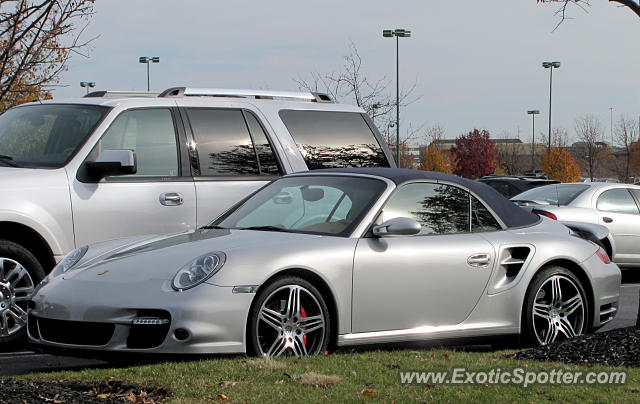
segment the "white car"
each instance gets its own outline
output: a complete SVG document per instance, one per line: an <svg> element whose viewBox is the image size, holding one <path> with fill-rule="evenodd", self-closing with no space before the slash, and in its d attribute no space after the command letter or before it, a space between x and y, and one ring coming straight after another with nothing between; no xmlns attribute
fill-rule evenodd
<svg viewBox="0 0 640 404"><path fill-rule="evenodd" d="M610 236L602 242L615 263L622 267L640 267L640 186L615 183L565 183L540 187L526 191L512 198L518 205L531 207L533 212L553 219L565 222L584 222L604 225L610 230Z"/></svg>

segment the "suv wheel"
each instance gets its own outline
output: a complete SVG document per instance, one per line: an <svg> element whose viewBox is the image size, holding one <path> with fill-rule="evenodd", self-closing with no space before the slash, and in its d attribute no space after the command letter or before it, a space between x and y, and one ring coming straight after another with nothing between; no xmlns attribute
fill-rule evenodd
<svg viewBox="0 0 640 404"><path fill-rule="evenodd" d="M43 268L33 254L19 244L4 240L0 240L0 345L3 349L10 344L24 341L26 333L27 313L27 305L35 286L44 278Z"/></svg>

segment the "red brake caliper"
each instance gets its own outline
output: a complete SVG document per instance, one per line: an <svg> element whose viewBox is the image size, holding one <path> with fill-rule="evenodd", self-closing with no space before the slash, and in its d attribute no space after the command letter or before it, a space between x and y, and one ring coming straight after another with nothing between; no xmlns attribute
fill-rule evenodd
<svg viewBox="0 0 640 404"><path fill-rule="evenodd" d="M305 309L302 306L300 309L300 316L301 318L305 318L307 317ZM303 335L303 342L305 346L307 343L307 336L305 335Z"/></svg>

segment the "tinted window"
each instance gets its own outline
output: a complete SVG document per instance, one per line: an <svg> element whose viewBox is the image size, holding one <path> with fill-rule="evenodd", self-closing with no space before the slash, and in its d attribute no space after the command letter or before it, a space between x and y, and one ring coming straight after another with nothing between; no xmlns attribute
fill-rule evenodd
<svg viewBox="0 0 640 404"><path fill-rule="evenodd" d="M640 190L638 189L630 189L630 190L639 201L640 201Z"/></svg>
<svg viewBox="0 0 640 404"><path fill-rule="evenodd" d="M124 112L116 118L101 140L100 145L100 151L129 149L136 151L137 167L137 172L135 176L178 176L178 156L174 126L171 111L167 109L144 109Z"/></svg>
<svg viewBox="0 0 640 404"><path fill-rule="evenodd" d="M247 112L245 114L247 122L259 160L260 166L260 173L264 175L279 175L280 173L278 162L266 135L262 127L253 113Z"/></svg>
<svg viewBox="0 0 640 404"><path fill-rule="evenodd" d="M326 168L347 167L389 167L389 163L373 132L361 114L357 113L318 111L305 111L281 110L280 115L301 152L309 170Z"/></svg>
<svg viewBox="0 0 640 404"><path fill-rule="evenodd" d="M469 231L469 214L470 208L469 193L453 186L424 183L414 183L403 186L394 193L383 209L383 221L398 217L406 217L416 219L422 226L420 234L436 234L461 233Z"/></svg>
<svg viewBox="0 0 640 404"><path fill-rule="evenodd" d="M512 197L522 192L517 188L511 184L505 181L489 181L485 182L501 194L508 198Z"/></svg>
<svg viewBox="0 0 640 404"><path fill-rule="evenodd" d="M285 178L275 181L258 192L242 204L219 219L214 224L228 228L241 228L271 226L285 231L337 235L346 235L350 233L380 194L386 187L384 182L371 179L348 177L332 177L308 176Z"/></svg>
<svg viewBox="0 0 640 404"><path fill-rule="evenodd" d="M637 214L639 213L638 208L633 198L627 189L614 189L603 192L598 198L597 203L597 209L602 211Z"/></svg>
<svg viewBox="0 0 640 404"><path fill-rule="evenodd" d="M200 176L220 176L259 175L257 160L249 132L241 110L221 109L194 109L186 109L196 143L196 150L200 167Z"/></svg>
<svg viewBox="0 0 640 404"><path fill-rule="evenodd" d="M11 157L16 164L33 167L60 167L74 154L101 120L108 110L102 107L71 105L31 105L11 109L0 115L0 155Z"/></svg>
<svg viewBox="0 0 640 404"><path fill-rule="evenodd" d="M531 189L520 194L513 198L515 201L529 201L542 204L549 204L563 206L569 204L582 193L588 189L590 185L582 184L559 184L557 185L549 185Z"/></svg>
<svg viewBox="0 0 640 404"><path fill-rule="evenodd" d="M477 199L474 196L470 195L471 201L471 226L472 232L481 232L490 231L501 230L502 228L495 218L483 204Z"/></svg>

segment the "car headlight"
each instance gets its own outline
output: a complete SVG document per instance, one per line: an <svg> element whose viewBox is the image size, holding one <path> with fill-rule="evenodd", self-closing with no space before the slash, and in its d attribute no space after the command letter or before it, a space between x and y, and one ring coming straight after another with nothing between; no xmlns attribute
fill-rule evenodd
<svg viewBox="0 0 640 404"><path fill-rule="evenodd" d="M68 254L51 272L49 275L49 279L52 279L66 272L75 266L84 256L88 250L88 246L84 246L77 249Z"/></svg>
<svg viewBox="0 0 640 404"><path fill-rule="evenodd" d="M205 281L219 271L226 261L226 255L221 252L212 252L201 256L189 262L178 271L174 277L172 285L175 290L180 291L192 288Z"/></svg>

